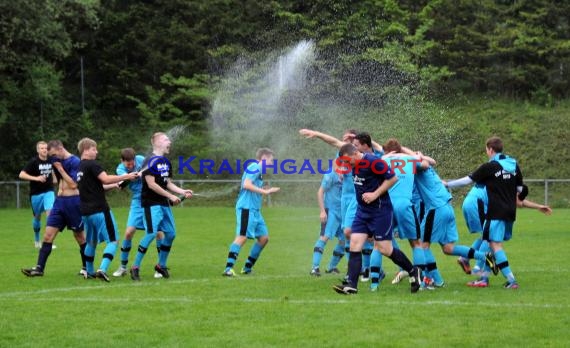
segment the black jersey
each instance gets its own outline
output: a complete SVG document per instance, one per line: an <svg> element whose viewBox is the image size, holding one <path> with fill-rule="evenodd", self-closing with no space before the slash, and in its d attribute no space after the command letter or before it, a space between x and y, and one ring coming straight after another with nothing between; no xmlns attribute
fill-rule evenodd
<svg viewBox="0 0 570 348"><path fill-rule="evenodd" d="M522 186L523 182L522 174L518 165L514 159L504 155L499 154L495 159L480 166L476 171L469 175L472 180L478 183L485 184L488 197L488 206L486 218L490 220L496 220L515 221L516 217L516 208L517 186Z"/></svg>
<svg viewBox="0 0 570 348"><path fill-rule="evenodd" d="M150 189L146 181L146 176L153 176L158 185L165 190L167 190L168 179L172 177L172 168L169 160L165 157L152 154L144 160L142 171L142 187L141 198L143 207L147 207L155 205L169 206L169 199L155 192L154 190Z"/></svg>
<svg viewBox="0 0 570 348"><path fill-rule="evenodd" d="M47 192L53 191L53 180L52 173L53 171L51 162L47 160L43 160L36 156L28 162L22 170L29 175L33 176L37 176L42 175L46 177L46 182L30 181L30 196L36 195Z"/></svg>
<svg viewBox="0 0 570 348"><path fill-rule="evenodd" d="M97 177L104 171L100 164L95 160L81 160L77 174L77 180L80 196L80 209L82 215L88 215L109 210L109 207L106 201L104 188L102 183Z"/></svg>

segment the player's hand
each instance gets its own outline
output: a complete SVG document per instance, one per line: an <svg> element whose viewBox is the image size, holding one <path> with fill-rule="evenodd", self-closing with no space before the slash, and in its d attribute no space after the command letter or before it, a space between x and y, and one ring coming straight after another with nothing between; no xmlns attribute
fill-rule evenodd
<svg viewBox="0 0 570 348"><path fill-rule="evenodd" d="M324 224L325 222L326 224L327 219L327 215L325 211L321 211L320 214L320 222Z"/></svg>
<svg viewBox="0 0 570 348"><path fill-rule="evenodd" d="M550 215L552 214L552 210L549 206L545 206L543 205L539 207L539 211L540 211L546 215Z"/></svg>
<svg viewBox="0 0 570 348"><path fill-rule="evenodd" d="M180 198L174 195L171 195L169 198L170 202L172 206L175 206L181 203L181 202Z"/></svg>
<svg viewBox="0 0 570 348"><path fill-rule="evenodd" d="M127 175L127 179L125 180L131 180L129 181L135 180L139 177L139 173L137 172L132 172L127 174L125 175Z"/></svg>
<svg viewBox="0 0 570 348"><path fill-rule="evenodd" d="M447 188L448 186L448 182L445 180L441 180L442 184Z"/></svg>
<svg viewBox="0 0 570 348"><path fill-rule="evenodd" d="M266 189L266 194L269 194L274 193L279 191L281 189L278 187L272 187L268 189Z"/></svg>
<svg viewBox="0 0 570 348"><path fill-rule="evenodd" d="M36 181L44 183L45 181L46 183L46 177L44 175L40 175L36 177Z"/></svg>
<svg viewBox="0 0 570 348"><path fill-rule="evenodd" d="M59 162L54 162L52 163L52 167L56 168L60 173L63 169L62 163L58 161Z"/></svg>
<svg viewBox="0 0 570 348"><path fill-rule="evenodd" d="M183 195L184 193L185 198L191 198L193 195L193 191L188 189L189 190L184 190Z"/></svg>
<svg viewBox="0 0 570 348"><path fill-rule="evenodd" d="M299 133L307 138L311 138L315 137L316 134L315 131L307 129L302 129L298 131L300 132Z"/></svg>
<svg viewBox="0 0 570 348"><path fill-rule="evenodd" d="M378 198L374 193L375 192L366 192L362 194L362 199L365 203L369 204Z"/></svg>

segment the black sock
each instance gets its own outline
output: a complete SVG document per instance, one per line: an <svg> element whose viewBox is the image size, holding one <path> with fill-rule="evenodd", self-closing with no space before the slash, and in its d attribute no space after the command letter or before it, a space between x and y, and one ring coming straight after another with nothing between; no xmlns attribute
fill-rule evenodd
<svg viewBox="0 0 570 348"><path fill-rule="evenodd" d="M45 266L48 258L51 253L52 249L52 243L43 242L39 252L37 264L37 269L38 267L41 271L45 270Z"/></svg>
<svg viewBox="0 0 570 348"><path fill-rule="evenodd" d="M351 251L349 260L348 265L348 270L349 282L350 280L352 286L356 288L362 265L362 255L360 251L356 252Z"/></svg>
<svg viewBox="0 0 570 348"><path fill-rule="evenodd" d="M399 266L411 275L412 275L413 264L412 266L412 264L405 254L400 250L396 248L394 248L392 253L389 257L395 264Z"/></svg>

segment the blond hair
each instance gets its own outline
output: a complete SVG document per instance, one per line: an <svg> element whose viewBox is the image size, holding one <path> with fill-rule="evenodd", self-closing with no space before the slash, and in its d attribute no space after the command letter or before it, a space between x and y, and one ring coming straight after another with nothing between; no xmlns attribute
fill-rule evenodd
<svg viewBox="0 0 570 348"><path fill-rule="evenodd" d="M77 146L79 154L82 155L84 151L97 146L97 143L93 140L89 138L84 138L79 141Z"/></svg>

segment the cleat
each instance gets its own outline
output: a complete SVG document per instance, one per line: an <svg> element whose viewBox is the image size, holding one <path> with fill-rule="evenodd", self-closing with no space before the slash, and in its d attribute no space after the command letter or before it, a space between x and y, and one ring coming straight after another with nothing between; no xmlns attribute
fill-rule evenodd
<svg viewBox="0 0 570 348"><path fill-rule="evenodd" d="M163 275L160 273L156 271L155 272L153 276L156 280L157 279L163 278Z"/></svg>
<svg viewBox="0 0 570 348"><path fill-rule="evenodd" d="M131 267L130 272L131 279L135 281L140 281L139 268L137 267Z"/></svg>
<svg viewBox="0 0 570 348"><path fill-rule="evenodd" d="M403 279L409 276L407 272L402 270L398 271L400 272L397 272L394 278L391 282L392 284L396 284L400 283Z"/></svg>
<svg viewBox="0 0 570 348"><path fill-rule="evenodd" d="M489 286L488 280L482 278L480 279L468 282L466 286L480 288L484 288Z"/></svg>
<svg viewBox="0 0 570 348"><path fill-rule="evenodd" d="M97 277L97 275L95 274L90 274L86 273L84 277L84 279L88 280L91 279L96 279Z"/></svg>
<svg viewBox="0 0 570 348"><path fill-rule="evenodd" d="M507 281L503 286L503 288L508 289L518 289L519 287L518 283L515 281L509 282Z"/></svg>
<svg viewBox="0 0 570 348"><path fill-rule="evenodd" d="M434 281L433 279L426 276L423 279L422 284L422 288L419 290L435 290L435 286Z"/></svg>
<svg viewBox="0 0 570 348"><path fill-rule="evenodd" d="M162 275L162 277L167 278L171 277L170 276L167 267L163 267L158 264L154 266L154 268L156 272ZM155 273L155 278L157 278L156 275Z"/></svg>
<svg viewBox="0 0 570 348"><path fill-rule="evenodd" d="M37 241L34 243L34 247L37 249L41 248L41 244L42 246L41 242Z"/></svg>
<svg viewBox="0 0 570 348"><path fill-rule="evenodd" d="M334 268L325 270L325 273L330 274L340 274L340 271L336 267Z"/></svg>
<svg viewBox="0 0 570 348"><path fill-rule="evenodd" d="M110 279L106 273L107 272L105 272L101 270L97 270L96 273L96 278L98 278L106 282L110 282Z"/></svg>
<svg viewBox="0 0 570 348"><path fill-rule="evenodd" d="M112 275L115 277L120 277L124 276L128 273L126 268L124 267L119 267Z"/></svg>
<svg viewBox="0 0 570 348"><path fill-rule="evenodd" d="M488 252L487 254L486 252L486 256L485 260L488 267L492 270L494 275L497 275L499 271L494 254L490 252Z"/></svg>
<svg viewBox="0 0 570 348"><path fill-rule="evenodd" d="M253 269L246 269L245 267L243 268L242 269L240 273L244 275L248 275L251 274L252 270Z"/></svg>
<svg viewBox="0 0 570 348"><path fill-rule="evenodd" d="M312 269L310 273L311 276L320 277L321 275L319 267L316 267Z"/></svg>
<svg viewBox="0 0 570 348"><path fill-rule="evenodd" d="M334 285L333 288L337 293L346 295L355 294L358 292L358 289L352 286L351 283L347 282L344 282L338 285Z"/></svg>
<svg viewBox="0 0 570 348"><path fill-rule="evenodd" d="M43 271L39 269L36 267L31 267L33 268L25 269L21 269L21 272L25 275L29 277L36 277L40 276L40 277L44 275Z"/></svg>
<svg viewBox="0 0 570 348"><path fill-rule="evenodd" d="M235 272L234 270L230 268L231 269L226 269L222 274L223 276L228 277L233 277L235 276Z"/></svg>
<svg viewBox="0 0 570 348"><path fill-rule="evenodd" d="M87 272L85 268L82 268L78 273L79 277L80 276L86 277L88 273Z"/></svg>
<svg viewBox="0 0 570 348"><path fill-rule="evenodd" d="M411 272L409 282L410 282L411 290L412 293L417 293L421 287L421 269L418 267L413 267L412 271Z"/></svg>
<svg viewBox="0 0 570 348"><path fill-rule="evenodd" d="M370 287L370 291L373 292L377 292L379 288L379 284L375 283L371 283Z"/></svg>
<svg viewBox="0 0 570 348"><path fill-rule="evenodd" d="M363 282L368 282L370 279L370 270L369 268L365 268L361 273L360 281Z"/></svg>
<svg viewBox="0 0 570 348"><path fill-rule="evenodd" d="M457 258L457 262L464 272L465 273L469 275L471 274L471 268L469 262L469 260L462 257Z"/></svg>
<svg viewBox="0 0 570 348"><path fill-rule="evenodd" d="M57 246L53 244L52 246L52 250L55 249L57 249Z"/></svg>
<svg viewBox="0 0 570 348"><path fill-rule="evenodd" d="M435 288L442 288L446 287L446 283L443 281L439 282L441 283L436 283L434 282L433 284Z"/></svg>

